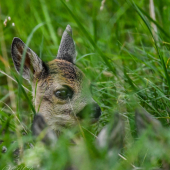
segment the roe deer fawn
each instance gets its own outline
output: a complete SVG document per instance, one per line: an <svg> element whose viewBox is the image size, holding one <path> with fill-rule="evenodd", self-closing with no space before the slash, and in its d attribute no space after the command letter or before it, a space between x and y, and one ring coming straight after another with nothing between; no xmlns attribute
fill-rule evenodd
<svg viewBox="0 0 170 170"><path fill-rule="evenodd" d="M22 76L25 79L31 82L35 107L36 111L40 113L44 117L45 121L57 134L57 135L61 132L63 128L71 127L76 124L77 120L85 117L89 117L95 119L99 118L101 114L101 110L97 103L93 99L89 88L90 84L89 82L83 73L75 64L76 57L76 53L75 44L72 38L72 30L70 25L67 25L66 29L63 34L56 59L53 60L47 63L45 63L38 57L36 53L29 48L18 38L14 38L12 44L11 53L12 57L15 67L16 71L20 74L21 70L21 66L22 60L24 60ZM25 49L26 51L25 56L23 55Z"/></svg>

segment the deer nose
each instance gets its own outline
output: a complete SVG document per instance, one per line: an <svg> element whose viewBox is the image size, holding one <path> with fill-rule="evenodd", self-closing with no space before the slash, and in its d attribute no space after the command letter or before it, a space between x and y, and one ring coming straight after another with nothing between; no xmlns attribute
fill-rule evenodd
<svg viewBox="0 0 170 170"><path fill-rule="evenodd" d="M98 119L100 117L101 113L101 109L97 103L92 103L94 104L89 104L84 107L77 115L77 117L79 117L81 119L85 118Z"/></svg>

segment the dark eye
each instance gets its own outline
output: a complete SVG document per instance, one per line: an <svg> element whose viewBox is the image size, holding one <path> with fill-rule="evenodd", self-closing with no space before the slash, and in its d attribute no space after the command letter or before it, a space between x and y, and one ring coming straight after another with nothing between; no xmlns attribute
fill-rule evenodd
<svg viewBox="0 0 170 170"><path fill-rule="evenodd" d="M58 98L63 99L61 100L65 100L69 98L71 99L73 95L73 91L71 90L72 89L67 86L66 86L62 89L60 89L55 92L55 96Z"/></svg>

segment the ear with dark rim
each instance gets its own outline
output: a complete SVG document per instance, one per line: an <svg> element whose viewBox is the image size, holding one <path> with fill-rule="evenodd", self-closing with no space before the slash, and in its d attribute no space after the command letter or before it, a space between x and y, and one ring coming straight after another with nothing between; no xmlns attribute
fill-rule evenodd
<svg viewBox="0 0 170 170"><path fill-rule="evenodd" d="M75 63L76 57L76 52L74 40L72 38L72 30L70 25L67 25L67 26L62 36L61 42L59 48L58 53L56 58L59 59L68 61L72 63Z"/></svg>
<svg viewBox="0 0 170 170"><path fill-rule="evenodd" d="M23 70L22 77L28 80L30 80L32 77L32 75L37 74L43 71L44 64L40 58L39 58L35 52L34 52L29 48L25 45L23 41L16 37L13 40L11 49L11 53L14 64L17 71L20 75L21 64L22 62L23 52L24 54L24 48L26 48L25 51L26 49L25 57L25 61L23 66Z"/></svg>

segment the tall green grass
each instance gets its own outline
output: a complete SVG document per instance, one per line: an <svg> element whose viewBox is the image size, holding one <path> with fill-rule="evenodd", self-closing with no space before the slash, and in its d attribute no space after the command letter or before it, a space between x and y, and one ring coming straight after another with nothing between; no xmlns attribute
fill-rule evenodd
<svg viewBox="0 0 170 170"><path fill-rule="evenodd" d="M163 166L170 164L169 159L170 138L169 125L170 102L169 96L170 80L169 53L170 27L169 20L170 16L169 1L154 1L156 21L151 18L150 13L149 2L145 0L137 1L114 0L112 1L106 0L101 11L101 1L73 1L55 0L49 1L45 0L29 1L10 0L0 2L0 123L1 127L0 132L0 140L5 141L0 144L0 148L6 146L8 151L4 154L0 153L0 169L11 167L26 169L36 168L39 164L41 169L63 169L71 164L82 170L93 169L110 169L119 170L144 168L142 169L164 168ZM94 98L98 103L102 110L102 115L99 122L89 127L83 126L86 138L78 141L78 145L74 147L70 146L68 139L76 137L75 129L66 131L64 135L59 139L57 145L51 149L33 140L31 134L31 124L35 111L32 101L31 86L16 73L11 57L10 51L13 37L19 37L45 61L49 61L55 58L56 56L62 34L67 24L70 24L73 30L73 37L75 41L78 53L76 65L82 70L91 81L93 85L92 90ZM106 150L96 148L95 137L104 126L112 123L116 112L120 113L125 118L126 126L126 141L121 152L122 157L118 156L116 151L109 157ZM138 138L135 123L135 108L142 107L160 121L163 127L160 131L160 140L148 138L146 134ZM17 158L12 157L13 151L19 146L22 150L18 163L14 162ZM6 26L3 23L9 16L11 17ZM155 23L158 32L154 32L152 26ZM34 149L30 149L30 142L34 145ZM1 132L2 127L6 129L6 133ZM11 76L16 82L8 77ZM15 22L15 26L11 25Z"/></svg>

